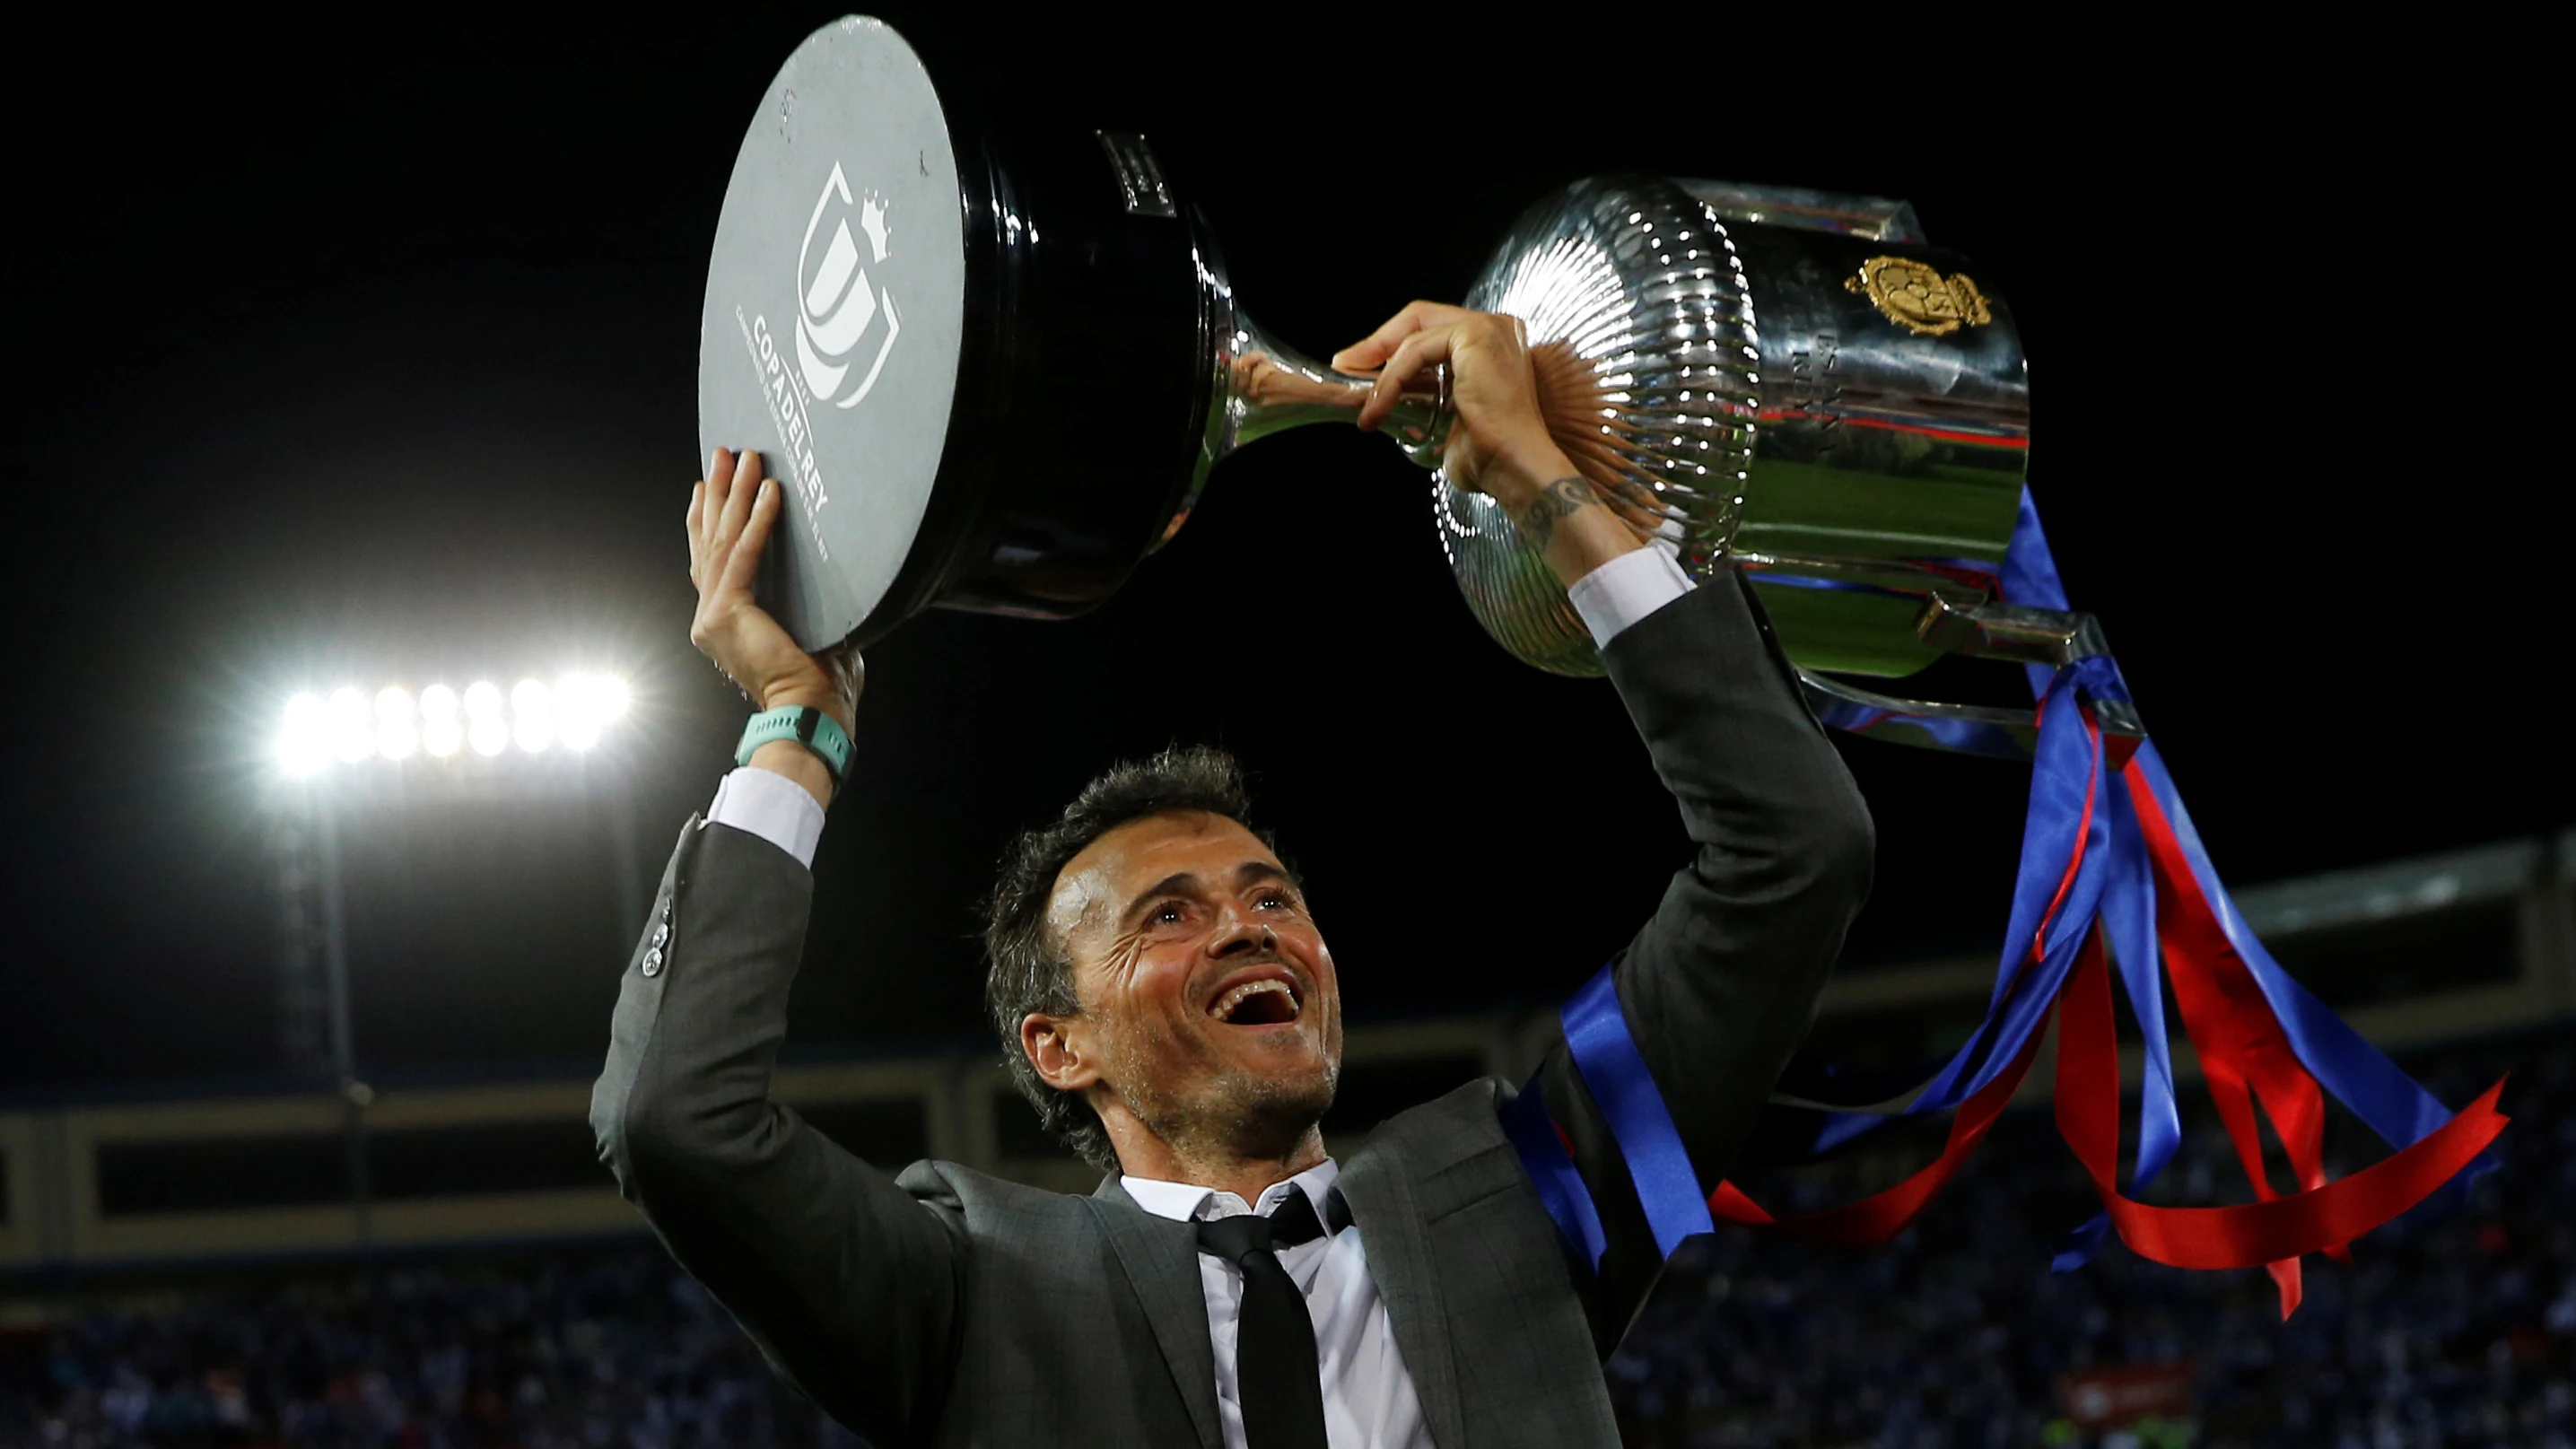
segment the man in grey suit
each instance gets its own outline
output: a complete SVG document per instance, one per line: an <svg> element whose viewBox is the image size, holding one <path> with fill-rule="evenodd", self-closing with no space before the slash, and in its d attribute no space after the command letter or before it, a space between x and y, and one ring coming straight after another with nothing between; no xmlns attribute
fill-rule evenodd
<svg viewBox="0 0 2576 1449"><path fill-rule="evenodd" d="M767 1095L812 888L807 863L838 772L792 738L761 745L683 836L624 984L591 1114L603 1156L678 1260L725 1303L794 1385L876 1445L1078 1445L1272 1449L1615 1445L1617 1432L1600 1372L1663 1264L1613 1132L1561 1038L1532 1082L1600 1218L1598 1259L1560 1233L1503 1125L1516 1086L1482 1079L1386 1121L1346 1163L1327 1158L1317 1124L1332 1097L1341 1046L1339 979L1295 878L1253 829L1230 761L1196 750L1114 768L1011 851L990 912L988 994L1015 1077L1047 1123L1108 1172L1093 1195L1046 1193L931 1160L890 1175L842 1150ZM1448 364L1456 415L1448 468L1504 505L1570 591L1696 849L1613 969L1616 995L1705 1192L1722 1180L1811 1014L1871 870L1871 822L1746 587L1730 573L1698 588L1591 490L1540 421L1532 365L1511 319L1416 303L1334 363L1382 375L1361 424L1382 422L1403 379ZM753 570L780 503L756 460L719 455L688 510L699 645L761 704L816 710L848 729L857 671L800 651L751 598ZM1471 882L1506 923L1524 860L1494 857Z"/></svg>

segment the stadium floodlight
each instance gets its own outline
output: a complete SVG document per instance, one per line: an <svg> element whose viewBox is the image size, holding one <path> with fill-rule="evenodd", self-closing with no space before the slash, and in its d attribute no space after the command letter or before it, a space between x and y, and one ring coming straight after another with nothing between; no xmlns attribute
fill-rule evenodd
<svg viewBox="0 0 2576 1449"><path fill-rule="evenodd" d="M411 755L419 746L419 730L412 696L399 686L388 686L376 693L375 702L377 752L387 759L399 761Z"/></svg>
<svg viewBox="0 0 2576 1449"><path fill-rule="evenodd" d="M283 995L289 1054L320 1056L313 1048L327 1034L330 1069L340 1078L351 1206L358 1243L371 1242L372 1199L364 1109L374 1093L358 1076L341 853L345 825L375 820L405 799L482 808L524 793L557 805L570 793L599 804L617 908L617 951L623 953L645 912L647 876L639 872L633 778L626 762L612 757L576 768L548 767L536 760L560 741L569 753L591 750L629 707L626 683L608 675L578 671L521 679L506 691L488 678L458 689L445 682L346 683L331 689L295 693L285 701L273 759L281 779L263 781L261 808L269 817L279 903L293 935L283 967L291 989ZM323 991L308 989L317 954ZM494 758L524 751L528 764ZM345 782L328 778L335 763L344 767Z"/></svg>
<svg viewBox="0 0 2576 1449"><path fill-rule="evenodd" d="M276 761L290 777L307 777L337 761L353 765L375 756L396 763L422 754L437 762L451 760L467 749L487 759L507 752L514 743L525 753L542 754L558 743L575 752L591 749L628 710L630 695L626 683L612 676L576 672L548 681L523 677L507 694L490 680L475 681L461 692L444 683L432 683L415 694L400 684L382 686L372 696L353 686L342 686L325 695L302 691L287 701L276 747Z"/></svg>
<svg viewBox="0 0 2576 1449"><path fill-rule="evenodd" d="M423 750L433 757L443 759L454 755L463 743L463 729L459 719L460 704L457 694L445 684L434 684L423 690L418 703L421 716L421 741Z"/></svg>
<svg viewBox="0 0 2576 1449"><path fill-rule="evenodd" d="M321 698L310 693L300 693L288 700L279 750L281 764L291 776L306 777L326 765L330 758L326 709Z"/></svg>
<svg viewBox="0 0 2576 1449"><path fill-rule="evenodd" d="M376 744L373 717L367 698L354 687L343 686L332 693L326 702L326 729L331 753L345 763L355 763L374 753Z"/></svg>
<svg viewBox="0 0 2576 1449"><path fill-rule="evenodd" d="M611 678L578 673L560 680L555 693L556 720L559 737L564 746L576 750L588 749L597 742L604 728L623 711L625 701L623 687Z"/></svg>
<svg viewBox="0 0 2576 1449"><path fill-rule="evenodd" d="M552 694L542 682L534 679L524 679L512 688L510 697L514 739L521 749L529 753L541 753L552 743L555 730Z"/></svg>
<svg viewBox="0 0 2576 1449"><path fill-rule="evenodd" d="M504 712L504 699L498 687L488 681L477 681L464 692L463 705L468 720L467 733L469 743L477 754L487 757L497 756L508 746L509 732Z"/></svg>

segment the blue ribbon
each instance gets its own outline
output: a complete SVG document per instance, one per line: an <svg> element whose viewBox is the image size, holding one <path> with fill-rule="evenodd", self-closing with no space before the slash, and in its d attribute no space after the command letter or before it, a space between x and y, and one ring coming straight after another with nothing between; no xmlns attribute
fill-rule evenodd
<svg viewBox="0 0 2576 1449"><path fill-rule="evenodd" d="M2011 730L1985 721L1899 713L1845 699L1826 697L1820 700L1810 696L1821 724L1853 734L1869 734L1885 725L1916 730L1950 751L2019 761L2025 756L2023 746Z"/></svg>
<svg viewBox="0 0 2576 1449"><path fill-rule="evenodd" d="M2101 914L2114 963L2145 1039L2146 1061L2140 1101L2137 1156L2128 1185L2134 1198L2161 1174L2180 1144L2181 1130L2164 1008L2153 870L2128 792L2114 783L2107 793L2110 810L2109 861ZM2051 1263L2052 1272L2070 1272L2090 1261L2108 1240L2109 1216L2099 1213L2061 1237Z"/></svg>
<svg viewBox="0 0 2576 1449"><path fill-rule="evenodd" d="M2021 856L1999 969L1987 1015L1970 1038L1906 1107L1890 1113L1829 1113L1815 1136L1813 1152L1824 1154L1899 1120L1956 1109L2006 1069L2045 1020L2075 960L2110 875L2110 783L2097 734L2087 728L2078 707L2082 696L2126 696L2108 660L2085 660L2056 671L2051 681L2039 733ZM2056 900L2081 833L2084 856L2062 902ZM2051 928L2038 960L2025 967L2044 919ZM2084 824L2088 793L2094 802L2090 827Z"/></svg>
<svg viewBox="0 0 2576 1449"><path fill-rule="evenodd" d="M1626 1023L1617 996L1612 965L1604 965L1562 1008L1561 1019L1570 1054L1621 1150L1660 1252L1668 1258L1688 1236L1713 1232L1714 1222L1677 1128Z"/></svg>
<svg viewBox="0 0 2576 1449"><path fill-rule="evenodd" d="M2114 784L2106 792L2110 818L2108 874L2101 911L2113 958L2146 1044L2147 1063L2141 1098L2137 1157L2129 1185L2133 1196L2157 1178L2178 1148L2181 1134L2164 1008L2153 871L2127 790ZM2070 603L2028 488L2024 486L2001 577L2003 599L2017 606L2067 610ZM2064 1272L2088 1263L2108 1237L2108 1215L2098 1214L2063 1237L2051 1269ZM2044 698L2054 679L2047 666L2025 665L2035 698Z"/></svg>
<svg viewBox="0 0 2576 1449"><path fill-rule="evenodd" d="M2027 485L2022 490L2015 528L2009 540L2001 578L2002 598L2012 605L2063 611L2069 608L2068 597L2046 541ZM2044 697L2050 685L2053 673L2046 665L2035 664L2024 666L2035 698Z"/></svg>
<svg viewBox="0 0 2576 1449"><path fill-rule="evenodd" d="M1502 1124L1546 1210L1568 1240L1576 1245L1596 1273L1606 1250L1606 1238L1591 1195L1560 1139L1545 1106L1539 1078L1534 1075L1502 1117Z"/></svg>

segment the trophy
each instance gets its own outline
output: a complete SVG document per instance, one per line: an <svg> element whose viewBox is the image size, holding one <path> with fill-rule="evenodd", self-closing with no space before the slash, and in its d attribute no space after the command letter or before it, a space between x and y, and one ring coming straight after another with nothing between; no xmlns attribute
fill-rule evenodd
<svg viewBox="0 0 2576 1449"><path fill-rule="evenodd" d="M1060 619L1094 606L1183 528L1218 462L1273 431L1354 417L1373 380L1335 372L1281 344L1246 315L1207 223L1175 191L1142 136L1058 128L1008 129L946 106L917 54L883 22L850 16L809 36L775 77L740 148L714 245L700 339L701 442L763 449L789 498L763 594L804 647L868 643L928 606ZM1883 737L1984 753L2027 754L2030 713L1895 699L1849 681L1909 676L1946 652L2056 665L2100 650L2087 617L2003 605L1997 584L2020 505L2029 431L2025 365L2009 308L1972 261L1928 246L1907 203L1701 180L1634 176L1585 179L1534 205L1500 243L1465 304L1523 319L1551 431L1607 502L1697 578L1732 564L1751 577L1822 718ZM1601 663L1561 587L1495 504L1439 475L1447 421L1444 372L1410 390L1384 430L1432 474L1431 515L1461 591L1484 630L1519 659L1561 674L1598 674ZM2117 705L2105 725L2135 732Z"/></svg>

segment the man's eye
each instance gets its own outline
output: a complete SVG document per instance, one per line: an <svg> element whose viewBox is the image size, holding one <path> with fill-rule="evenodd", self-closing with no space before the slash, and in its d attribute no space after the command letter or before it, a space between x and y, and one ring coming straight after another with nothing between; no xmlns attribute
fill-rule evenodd
<svg viewBox="0 0 2576 1449"><path fill-rule="evenodd" d="M1293 902L1281 892L1265 892L1257 900L1257 904L1265 908L1289 909L1293 907Z"/></svg>
<svg viewBox="0 0 2576 1449"><path fill-rule="evenodd" d="M1166 902L1154 908L1149 917L1150 921L1155 924L1178 924L1183 918L1183 909L1178 902Z"/></svg>

